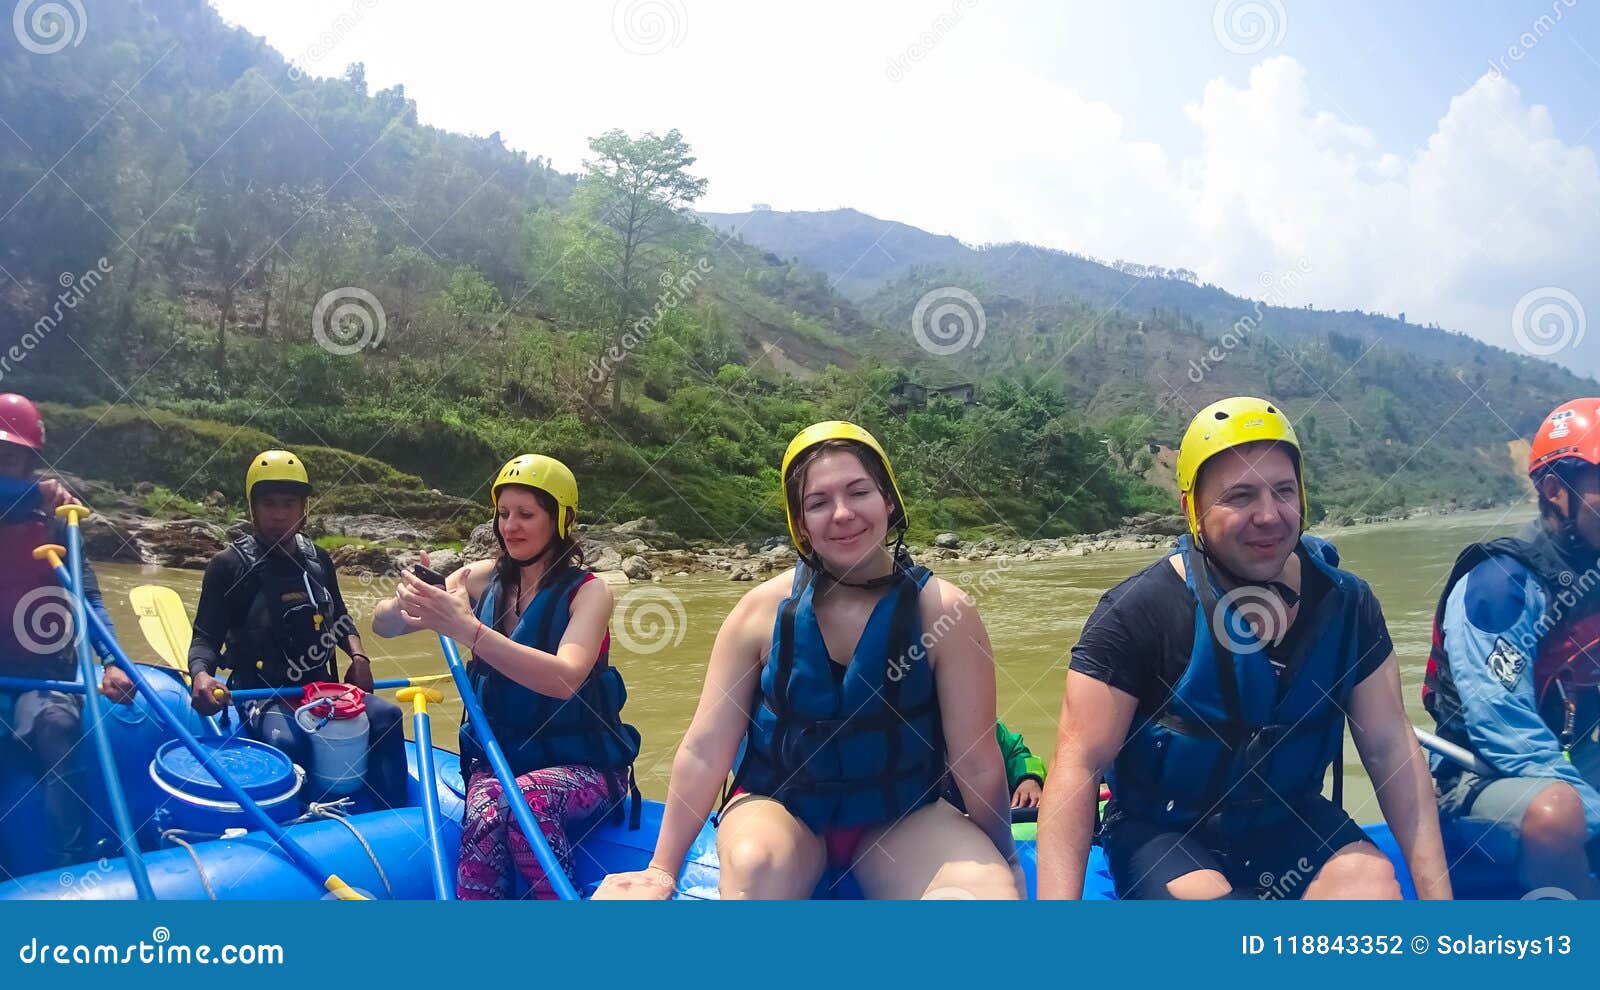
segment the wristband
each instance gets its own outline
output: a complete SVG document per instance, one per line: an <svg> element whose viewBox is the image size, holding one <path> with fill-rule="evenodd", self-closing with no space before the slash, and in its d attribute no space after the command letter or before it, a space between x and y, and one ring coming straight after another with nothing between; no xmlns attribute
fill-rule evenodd
<svg viewBox="0 0 1600 990"><path fill-rule="evenodd" d="M469 650L475 653L478 642L485 628L483 624L480 620L471 642L469 645Z"/></svg>

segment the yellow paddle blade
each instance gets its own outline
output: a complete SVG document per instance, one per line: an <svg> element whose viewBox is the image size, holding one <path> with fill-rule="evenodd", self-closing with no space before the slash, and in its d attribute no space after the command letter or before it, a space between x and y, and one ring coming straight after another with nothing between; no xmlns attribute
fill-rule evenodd
<svg viewBox="0 0 1600 990"><path fill-rule="evenodd" d="M130 590L130 601L138 618L141 631L150 645L168 666L180 671L187 670L187 656L192 636L192 627L180 597L173 589L154 585L142 585Z"/></svg>

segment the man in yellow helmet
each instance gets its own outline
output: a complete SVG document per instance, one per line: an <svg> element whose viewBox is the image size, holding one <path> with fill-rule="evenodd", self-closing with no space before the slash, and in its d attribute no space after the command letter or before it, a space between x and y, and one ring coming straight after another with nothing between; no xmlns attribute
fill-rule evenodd
<svg viewBox="0 0 1600 990"><path fill-rule="evenodd" d="M225 547L207 565L197 606L188 663L192 679L192 706L203 715L217 714L231 702L230 689L261 688L299 689L315 682L338 682L337 649L342 649L352 658L342 681L370 693L374 678L354 622L344 605L332 559L302 534L313 489L303 462L290 451L268 450L252 458L244 483L253 531ZM367 785L378 803L395 807L406 803L407 775L400 707L370 694L363 700L369 723ZM302 703L297 692L272 701L243 703L238 708L249 734L284 751L302 767L310 763L310 741L294 721L293 710ZM225 686L215 678L217 669L224 666L233 669Z"/></svg>
<svg viewBox="0 0 1600 990"><path fill-rule="evenodd" d="M1397 663L1379 604L1366 583L1341 568L1332 544L1304 534L1306 510L1300 448L1286 415L1265 399L1238 397L1211 404L1194 418L1183 439L1178 462L1180 501L1190 529L1175 551L1104 595L1072 652L1060 721L1058 748L1038 820L1040 897L1080 896L1102 774L1113 791L1099 834L1119 897L1166 899L1261 898L1396 898L1402 893L1393 866L1338 803L1340 771L1334 770L1334 801L1322 796L1324 776L1342 753L1346 717L1386 818L1408 862L1420 897L1450 896L1429 771L1404 713Z"/></svg>

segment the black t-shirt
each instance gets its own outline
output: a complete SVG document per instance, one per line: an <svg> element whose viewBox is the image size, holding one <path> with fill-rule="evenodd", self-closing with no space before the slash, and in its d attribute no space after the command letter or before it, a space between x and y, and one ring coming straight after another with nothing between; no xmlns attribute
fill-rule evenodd
<svg viewBox="0 0 1600 990"><path fill-rule="evenodd" d="M1140 712L1147 715L1165 702L1182 676L1191 655L1195 633L1195 597L1166 557L1104 593L1072 651L1069 667L1137 698ZM1360 585L1363 598L1358 609L1357 656L1353 683L1360 683L1383 663L1394 650L1379 603L1366 584ZM1276 665L1294 650L1308 627L1297 619L1308 615L1332 586L1326 576L1302 556L1301 605L1296 621L1279 644L1267 652Z"/></svg>
<svg viewBox="0 0 1600 990"><path fill-rule="evenodd" d="M191 675L201 672L214 675L222 658L222 649L231 631L245 629L250 608L260 586L259 570L252 572L237 549L230 544L210 560L206 568L196 609L188 663ZM325 578L322 582L332 600L328 623L335 629L346 626L353 632L355 627L350 619L339 589L334 566L326 551L316 546L315 552ZM300 556L274 551L259 563L261 567L290 567L305 570ZM344 645L342 636L338 645Z"/></svg>

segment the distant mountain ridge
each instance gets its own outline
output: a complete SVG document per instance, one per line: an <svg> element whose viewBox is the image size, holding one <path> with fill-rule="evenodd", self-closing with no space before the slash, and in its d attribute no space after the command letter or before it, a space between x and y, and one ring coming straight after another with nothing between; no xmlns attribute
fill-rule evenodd
<svg viewBox="0 0 1600 990"><path fill-rule="evenodd" d="M1192 272L1118 263L1108 265L1081 255L1018 242L973 247L951 236L933 234L900 222L877 218L853 209L808 212L761 210L738 213L699 213L701 219L716 230L734 233L755 247L801 262L827 275L836 290L862 304L891 283L917 270L934 270L981 279L987 289L1034 304L1071 300L1136 315L1154 310L1179 310L1215 336L1241 320L1271 321L1274 331L1288 338L1318 339L1331 332L1355 336L1369 343L1377 341L1448 362L1473 361L1484 349L1510 353L1461 332L1428 327L1358 310L1323 310L1270 305L1274 292L1303 276L1293 270L1272 274L1264 303L1234 295L1212 284L1199 284Z"/></svg>

